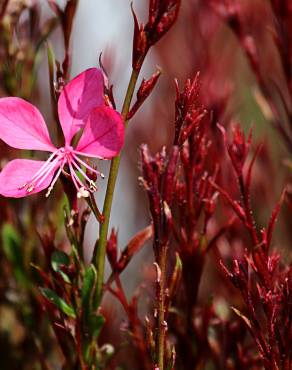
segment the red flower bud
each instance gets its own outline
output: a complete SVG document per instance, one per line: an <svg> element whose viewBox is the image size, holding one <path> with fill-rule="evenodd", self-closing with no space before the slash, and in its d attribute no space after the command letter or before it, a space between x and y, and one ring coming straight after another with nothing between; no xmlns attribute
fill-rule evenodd
<svg viewBox="0 0 292 370"><path fill-rule="evenodd" d="M143 79L141 84L137 92L137 100L134 104L129 113L127 119L131 119L141 106L143 103L151 93L155 86L161 74L161 70L159 70L154 74L153 74L149 80L147 80Z"/></svg>
<svg viewBox="0 0 292 370"><path fill-rule="evenodd" d="M233 132L233 138L232 142L227 144L227 147L230 158L232 162L232 164L236 172L239 176L242 174L242 170L248 154L249 148L251 142L252 132L250 131L247 141L245 138L243 131L241 130L239 125L235 125L232 130Z"/></svg>
<svg viewBox="0 0 292 370"><path fill-rule="evenodd" d="M117 234L115 230L116 229L112 229L109 239L107 243L107 250L106 248L107 257L112 268L115 268L116 262L117 264Z"/></svg>
<svg viewBox="0 0 292 370"><path fill-rule="evenodd" d="M132 6L132 12L134 20L133 56L132 66L134 70L139 70L150 47L157 43L169 30L177 19L178 14L181 2L181 0L150 0L149 9L149 14L148 23L144 26L143 24L139 25L136 15Z"/></svg>

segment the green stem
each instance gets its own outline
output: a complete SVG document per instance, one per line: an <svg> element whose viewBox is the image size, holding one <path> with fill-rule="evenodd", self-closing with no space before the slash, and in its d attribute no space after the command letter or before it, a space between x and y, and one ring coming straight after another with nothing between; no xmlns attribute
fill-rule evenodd
<svg viewBox="0 0 292 370"><path fill-rule="evenodd" d="M165 304L166 270L167 245L163 245L161 249L158 264L160 271L160 275L157 280L157 292L158 308L157 306L158 311L157 334L157 343L156 347L157 351L157 358L158 366L159 370L164 370L165 345L165 337L167 326L165 319Z"/></svg>
<svg viewBox="0 0 292 370"><path fill-rule="evenodd" d="M100 226L99 242L98 242L96 254L96 259L94 262L97 268L97 280L96 293L97 305L99 305L101 297L103 286L104 277L105 261L107 239L110 217L114 193L121 158L120 154L111 161L111 164L104 204L103 211L104 222ZM125 122L125 128L127 128L128 124L127 118L130 106L137 81L140 70L133 70L131 76L125 98L121 114Z"/></svg>

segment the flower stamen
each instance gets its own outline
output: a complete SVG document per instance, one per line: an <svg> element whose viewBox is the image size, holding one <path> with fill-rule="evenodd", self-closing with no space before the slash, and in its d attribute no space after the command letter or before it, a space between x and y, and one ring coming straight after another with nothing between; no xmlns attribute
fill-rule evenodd
<svg viewBox="0 0 292 370"><path fill-rule="evenodd" d="M84 187L83 183L81 181L75 173L75 172L72 166L71 162L68 162L69 167L72 180L75 186L77 191L79 192L79 189L82 187ZM79 182L79 186L78 184Z"/></svg>
<svg viewBox="0 0 292 370"><path fill-rule="evenodd" d="M102 178L104 179L105 178L104 174L88 165L85 161L81 160L77 155L73 154L77 152L75 150L72 154L73 158L81 164L86 168L92 172L97 174L98 175Z"/></svg>
<svg viewBox="0 0 292 370"><path fill-rule="evenodd" d="M30 181L24 184L17 189L19 190L23 190L21 189L26 188L26 192L28 193L32 192L35 188L36 185L40 185L45 179L58 162L59 158L55 158L53 161L53 159L57 154L58 156L59 149L50 155L50 156L34 175ZM41 179L40 183L38 180Z"/></svg>
<svg viewBox="0 0 292 370"><path fill-rule="evenodd" d="M71 161L71 162L75 167L88 182L90 186L90 188L92 191L96 191L97 189L97 188L93 180L91 180L81 168L74 160L73 158Z"/></svg>
<svg viewBox="0 0 292 370"><path fill-rule="evenodd" d="M26 188L26 192L30 193L35 190L35 188L40 186L57 167L59 167L51 182L46 194L47 198L53 189L56 182L64 168L65 164L68 164L72 180L76 188L78 198L88 197L90 193L97 191L97 187L95 183L82 168L83 165L88 170L104 178L104 175L79 158L75 153L76 153L71 146L66 146L59 149L52 153L46 161L28 182L19 187L19 190ZM76 173L76 169L85 181L85 183L81 181Z"/></svg>
<svg viewBox="0 0 292 370"><path fill-rule="evenodd" d="M61 173L65 164L64 162L60 167L59 169L55 175L50 185L46 194L46 197L48 197L53 189L53 188Z"/></svg>

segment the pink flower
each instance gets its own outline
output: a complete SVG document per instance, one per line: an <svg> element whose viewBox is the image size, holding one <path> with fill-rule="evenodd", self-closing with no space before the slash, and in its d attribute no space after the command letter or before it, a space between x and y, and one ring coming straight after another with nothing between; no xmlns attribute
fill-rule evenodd
<svg viewBox="0 0 292 370"><path fill-rule="evenodd" d="M86 169L102 176L99 172L89 166L80 156L93 157L101 159L110 159L118 154L123 144L124 136L124 125L121 115L111 108L105 105L103 92L104 86L103 72L95 68L91 68L78 75L65 86L60 95L58 103L58 114L65 140L64 147L56 148L50 139L46 125L42 116L38 109L24 100L16 97L9 97L0 99L0 138L11 147L22 149L46 151L52 153L46 161L23 159L12 160L5 166L0 174L0 194L6 197L13 197L17 198L36 193L48 188L46 196L49 195L62 171L68 171L78 192L78 196L87 196L96 189L95 183L86 175ZM74 136L80 129L84 129L76 148L71 147L71 143Z"/></svg>

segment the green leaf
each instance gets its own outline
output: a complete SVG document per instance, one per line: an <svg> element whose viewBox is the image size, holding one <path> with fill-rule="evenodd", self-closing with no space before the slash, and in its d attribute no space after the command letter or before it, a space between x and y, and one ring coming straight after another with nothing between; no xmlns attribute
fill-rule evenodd
<svg viewBox="0 0 292 370"><path fill-rule="evenodd" d="M86 269L83 280L83 284L81 292L81 298L83 310L83 314L84 324L88 331L92 332L92 325L91 320L93 309L93 303L92 305L94 295L95 293L95 289L97 278L97 273L96 269L94 265L91 265Z"/></svg>
<svg viewBox="0 0 292 370"><path fill-rule="evenodd" d="M69 256L65 253L61 251L55 251L52 255L52 262L51 260L52 268L55 270L53 271L58 271L61 265L69 266L70 262L70 260Z"/></svg>
<svg viewBox="0 0 292 370"><path fill-rule="evenodd" d="M55 55L52 47L50 43L48 41L47 46L47 54L49 70L50 80L53 81L54 77L54 71L55 59Z"/></svg>
<svg viewBox="0 0 292 370"><path fill-rule="evenodd" d="M105 318L101 315L92 315L90 318L90 331L93 339L99 338L98 337L105 322Z"/></svg>
<svg viewBox="0 0 292 370"><path fill-rule="evenodd" d="M60 297L53 291L51 289L45 288L40 288L40 290L44 297L47 299L63 312L65 314L70 317L75 318L76 318L76 314L73 308L69 305Z"/></svg>
<svg viewBox="0 0 292 370"><path fill-rule="evenodd" d="M95 266L91 264L86 270L84 276L82 290L81 295L82 301L82 305L86 307L90 305L92 297L94 292L94 288L96 283L97 277L97 272Z"/></svg>
<svg viewBox="0 0 292 370"><path fill-rule="evenodd" d="M83 284L81 293L81 297L84 315L84 322L86 329L89 332L92 339L96 339L99 335L102 328L104 324L105 320L103 316L99 314L96 314L93 310L93 298L95 293L95 289L97 280L97 273L96 269L94 265L91 265L86 269L83 280Z"/></svg>
<svg viewBox="0 0 292 370"><path fill-rule="evenodd" d="M19 235L17 231L15 230L11 224L7 223L5 223L2 228L2 238L3 248L6 255L9 260L13 262L22 261L19 251L21 240Z"/></svg>
<svg viewBox="0 0 292 370"><path fill-rule="evenodd" d="M63 272L61 267L64 266L69 266L70 264L70 260L69 256L65 253L61 251L55 251L52 255L51 264L54 271L59 273L62 277L63 279L66 283L70 283L71 282L69 277Z"/></svg>
<svg viewBox="0 0 292 370"><path fill-rule="evenodd" d="M21 284L26 285L28 282L28 278L25 271L25 267L22 250L21 249L21 238L16 229L9 223L5 223L2 228L1 232L2 236L2 242L3 250L7 258L11 263L13 265L15 277Z"/></svg>

